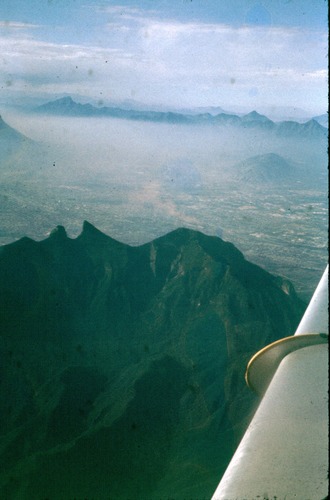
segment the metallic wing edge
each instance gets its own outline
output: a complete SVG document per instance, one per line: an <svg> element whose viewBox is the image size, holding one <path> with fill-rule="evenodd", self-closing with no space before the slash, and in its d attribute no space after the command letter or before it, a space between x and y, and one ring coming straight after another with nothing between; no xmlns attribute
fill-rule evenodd
<svg viewBox="0 0 330 500"><path fill-rule="evenodd" d="M328 331L328 265L294 336L282 339L261 350L251 360L247 369L247 380L261 395L266 391L250 424L211 500L222 500L289 499L320 500L328 495L328 351L327 347Z"/></svg>

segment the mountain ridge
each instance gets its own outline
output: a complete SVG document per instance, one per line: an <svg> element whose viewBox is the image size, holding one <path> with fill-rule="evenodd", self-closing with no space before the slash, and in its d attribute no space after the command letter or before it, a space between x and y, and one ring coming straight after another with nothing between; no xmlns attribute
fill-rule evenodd
<svg viewBox="0 0 330 500"><path fill-rule="evenodd" d="M0 248L0 325L2 333L0 341L1 372L0 401L3 410L0 421L5 442L1 454L0 497L26 500L40 496L59 499L74 498L171 498L202 498L211 496L257 403L255 396L244 386L244 371L247 361L254 352L273 340L293 333L305 307L285 281L248 262L232 243L181 227L137 248L116 241L85 221L80 236L70 239L62 225L54 229L46 239L38 242L25 238Z"/></svg>
<svg viewBox="0 0 330 500"><path fill-rule="evenodd" d="M300 123L292 121L274 122L265 116L253 111L243 116L222 112L218 114L212 114L208 112L193 114L184 114L179 112L167 111L156 111L125 109L118 107L96 107L88 103L84 104L77 103L69 96L43 104L33 110L38 113L46 113L65 116L86 117L92 116L97 117L109 117L132 120L177 124L207 124L230 125L238 126L244 128L257 128L270 130L279 135L298 135L302 137L327 137L327 129L318 123L316 120L312 119L304 123Z"/></svg>

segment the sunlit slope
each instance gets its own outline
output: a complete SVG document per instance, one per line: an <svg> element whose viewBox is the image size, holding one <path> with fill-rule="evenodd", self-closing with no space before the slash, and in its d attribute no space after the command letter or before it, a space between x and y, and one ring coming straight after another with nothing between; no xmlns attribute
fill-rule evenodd
<svg viewBox="0 0 330 500"><path fill-rule="evenodd" d="M3 247L0 254L1 402L1 456L0 497L24 500L40 496L59 499L76 498L202 498L211 496L246 424L255 402L252 394L245 388L243 375L247 360L259 348L280 337L293 333L305 308L289 283L273 276L247 261L232 244L188 229L179 229L140 247L131 247L106 236L86 222L82 234L76 239L68 238L63 227L59 227L45 240L38 243L27 238Z"/></svg>

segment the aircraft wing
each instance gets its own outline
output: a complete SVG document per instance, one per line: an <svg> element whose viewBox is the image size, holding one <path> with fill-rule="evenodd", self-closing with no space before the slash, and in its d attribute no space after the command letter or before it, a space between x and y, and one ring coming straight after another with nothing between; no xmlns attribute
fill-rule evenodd
<svg viewBox="0 0 330 500"><path fill-rule="evenodd" d="M249 386L263 397L259 406L243 438L211 500L276 500L324 500L328 494L328 269L327 267L294 336L282 339L261 350L251 360L246 371L246 379Z"/></svg>

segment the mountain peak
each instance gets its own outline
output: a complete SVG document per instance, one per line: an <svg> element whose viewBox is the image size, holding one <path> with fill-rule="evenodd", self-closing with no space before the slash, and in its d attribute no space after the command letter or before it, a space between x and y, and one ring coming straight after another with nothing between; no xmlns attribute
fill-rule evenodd
<svg viewBox="0 0 330 500"><path fill-rule="evenodd" d="M74 102L71 96L66 96L58 100L61 100L63 102L72 103Z"/></svg>
<svg viewBox="0 0 330 500"><path fill-rule="evenodd" d="M283 157L275 153L272 152L251 157L237 164L238 173L238 180L246 182L275 182L277 183L285 181L293 176L295 172L291 163Z"/></svg>
<svg viewBox="0 0 330 500"><path fill-rule="evenodd" d="M65 105L72 105L77 103L70 97L72 96L66 96L61 98L60 98L54 101L54 103Z"/></svg>
<svg viewBox="0 0 330 500"><path fill-rule="evenodd" d="M277 131L278 135L286 136L294 134L300 137L317 138L322 138L326 139L328 135L328 129L324 127L315 119L313 119L301 124L293 121L289 121L281 122L277 125Z"/></svg>
<svg viewBox="0 0 330 500"><path fill-rule="evenodd" d="M67 238L67 234L65 229L64 226L60 225L58 225L52 230L49 237L51 238L62 239L60 240Z"/></svg>
<svg viewBox="0 0 330 500"><path fill-rule="evenodd" d="M304 123L306 129L308 128L312 130L322 130L326 129L314 118Z"/></svg>
<svg viewBox="0 0 330 500"><path fill-rule="evenodd" d="M69 96L67 96L48 102L36 108L36 111L41 112L53 113L68 114L76 113L82 106L81 104L77 103Z"/></svg>
<svg viewBox="0 0 330 500"><path fill-rule="evenodd" d="M124 244L112 238L104 233L98 229L96 227L86 220L84 220L83 225L82 231L76 240L86 243L86 242L98 245L101 242L108 243L110 242L116 245L121 246L125 246Z"/></svg>
<svg viewBox="0 0 330 500"><path fill-rule="evenodd" d="M272 121L264 115L260 114L256 111L255 110L247 114L242 117L242 121L246 122L251 121L268 122Z"/></svg>
<svg viewBox="0 0 330 500"><path fill-rule="evenodd" d="M96 228L96 227L86 220L84 220L83 223L83 227L82 232L80 236L87 236L92 235L93 237L101 235L103 236L107 236L106 235Z"/></svg>

